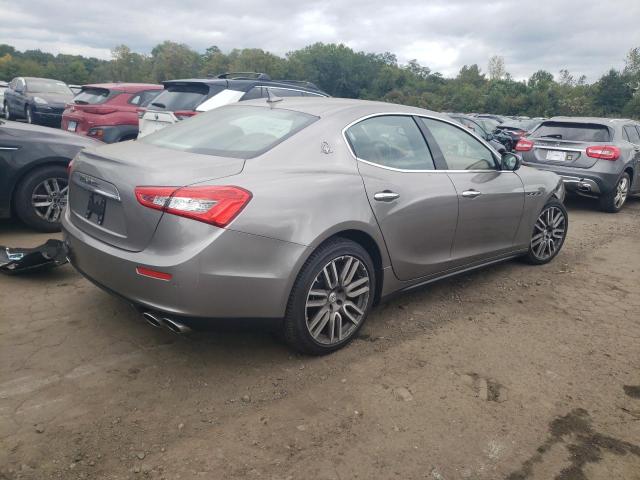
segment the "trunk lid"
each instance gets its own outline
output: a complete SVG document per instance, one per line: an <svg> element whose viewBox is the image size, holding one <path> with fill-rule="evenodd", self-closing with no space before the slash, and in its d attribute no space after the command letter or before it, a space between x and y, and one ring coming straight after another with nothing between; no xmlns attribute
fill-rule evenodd
<svg viewBox="0 0 640 480"><path fill-rule="evenodd" d="M177 151L135 142L125 142L83 151L74 161L70 184L68 204L72 223L88 234L112 246L130 251L141 251L149 244L163 213L142 205L137 201L134 191L137 186L172 186L179 187L235 175L243 171L244 159L220 157Z"/></svg>
<svg viewBox="0 0 640 480"><path fill-rule="evenodd" d="M578 168L591 168L599 159L587 157L586 150L587 147L601 144L606 146L606 143L589 142L567 141L552 139L548 139L530 138L534 143L533 149L526 157L526 162L554 165L559 165Z"/></svg>

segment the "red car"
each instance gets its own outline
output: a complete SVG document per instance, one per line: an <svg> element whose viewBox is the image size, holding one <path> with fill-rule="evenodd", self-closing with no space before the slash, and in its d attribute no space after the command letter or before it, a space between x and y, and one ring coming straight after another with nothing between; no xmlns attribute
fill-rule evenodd
<svg viewBox="0 0 640 480"><path fill-rule="evenodd" d="M63 113L61 129L98 139L106 143L112 143L134 139L138 136L138 112L148 105L163 89L163 85L131 83L107 83L101 84L84 85L81 91L74 98L72 103L67 105Z"/></svg>

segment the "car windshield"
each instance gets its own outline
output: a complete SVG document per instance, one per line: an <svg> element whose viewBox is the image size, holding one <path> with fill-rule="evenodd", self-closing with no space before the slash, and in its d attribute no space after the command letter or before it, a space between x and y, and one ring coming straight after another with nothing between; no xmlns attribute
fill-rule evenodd
<svg viewBox="0 0 640 480"><path fill-rule="evenodd" d="M262 154L315 121L317 117L305 113L288 110L263 107L237 105L216 109L199 115L144 137L139 141L160 147L177 150L212 155L239 158L251 158Z"/></svg>
<svg viewBox="0 0 640 480"><path fill-rule="evenodd" d="M203 101L225 89L223 85L208 86L204 84L196 83L191 84L175 85L169 85L149 104L149 108L154 110L173 111L183 111L194 110Z"/></svg>
<svg viewBox="0 0 640 480"><path fill-rule="evenodd" d="M30 93L52 93L73 95L73 94L66 84L63 82L55 80L39 79L28 79L27 82L27 88Z"/></svg>
<svg viewBox="0 0 640 480"><path fill-rule="evenodd" d="M543 122L531 135L531 137L538 138L549 138L561 140L588 142L607 142L611 141L611 135L609 129L604 125L582 123L560 122Z"/></svg>
<svg viewBox="0 0 640 480"><path fill-rule="evenodd" d="M110 90L102 88L84 88L74 99L74 103L79 104L99 104L103 102L108 98L110 94Z"/></svg>

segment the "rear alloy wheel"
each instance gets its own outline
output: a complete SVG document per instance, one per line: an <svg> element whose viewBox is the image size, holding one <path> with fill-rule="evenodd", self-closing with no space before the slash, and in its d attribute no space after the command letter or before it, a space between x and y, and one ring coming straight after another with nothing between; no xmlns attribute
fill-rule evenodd
<svg viewBox="0 0 640 480"><path fill-rule="evenodd" d="M615 188L610 192L599 199L601 209L606 212L612 213L616 213L620 211L625 203L629 194L630 186L630 178L628 173L624 172L618 181Z"/></svg>
<svg viewBox="0 0 640 480"><path fill-rule="evenodd" d="M562 203L556 200L552 200L543 209L535 223L530 243L529 250L525 258L529 263L536 264L544 264L550 262L559 252L562 247L566 237L568 225L567 213L565 208Z"/></svg>
<svg viewBox="0 0 640 480"><path fill-rule="evenodd" d="M68 193L68 180L65 167L53 165L34 170L27 175L17 188L14 198L15 209L18 216L25 224L37 230L45 232L54 232L60 230L60 222L63 211L67 203Z"/></svg>
<svg viewBox="0 0 640 480"><path fill-rule="evenodd" d="M284 325L284 336L289 345L304 353L318 355L329 353L342 347L351 341L363 324L372 305L375 289L375 280L373 264L369 254L358 244L347 239L338 238L322 246L312 255L303 268L294 286L288 307Z"/></svg>

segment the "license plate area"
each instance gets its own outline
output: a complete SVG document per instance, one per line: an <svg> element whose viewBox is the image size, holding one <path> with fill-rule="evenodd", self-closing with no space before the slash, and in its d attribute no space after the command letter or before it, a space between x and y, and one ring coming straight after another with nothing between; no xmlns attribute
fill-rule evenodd
<svg viewBox="0 0 640 480"><path fill-rule="evenodd" d="M75 121L69 121L67 126L67 130L73 132L75 132L77 128L77 122Z"/></svg>
<svg viewBox="0 0 640 480"><path fill-rule="evenodd" d="M101 226L104 222L107 201L106 197L96 193L90 193L85 214L85 218L96 223Z"/></svg>
<svg viewBox="0 0 640 480"><path fill-rule="evenodd" d="M551 161L565 161L566 159L566 152L561 151L549 150L546 153L546 160Z"/></svg>

